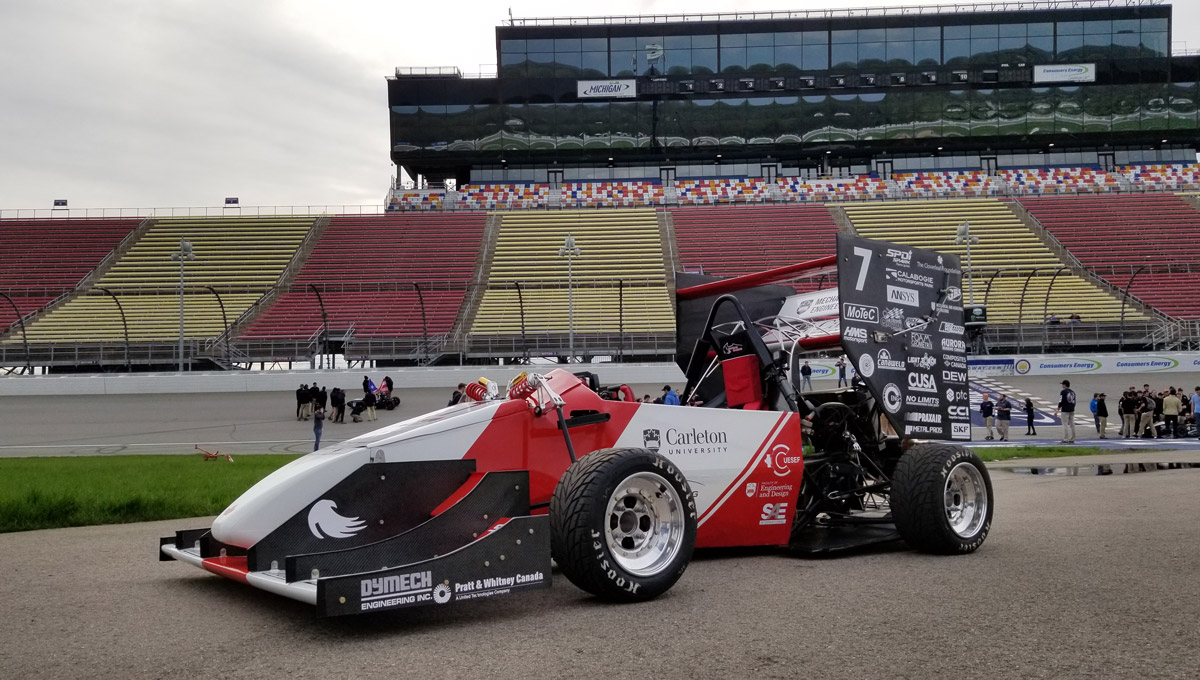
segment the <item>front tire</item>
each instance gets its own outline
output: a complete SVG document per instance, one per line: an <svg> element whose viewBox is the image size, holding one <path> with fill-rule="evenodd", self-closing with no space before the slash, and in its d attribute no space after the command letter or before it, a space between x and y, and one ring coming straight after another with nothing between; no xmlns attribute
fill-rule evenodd
<svg viewBox="0 0 1200 680"><path fill-rule="evenodd" d="M564 575L578 587L602 599L627 602L649 600L669 590L682 575L691 559L697 531L697 512L692 492L682 472L664 456L642 449L602 449L582 457L569 468L558 483L550 503L551 543L552 555Z"/></svg>
<svg viewBox="0 0 1200 680"><path fill-rule="evenodd" d="M898 463L892 479L891 506L894 522L901 536L915 549L936 554L963 554L973 552L981 546L989 533L994 508L992 487L987 468L974 452L953 444L928 443L917 445L905 452Z"/></svg>

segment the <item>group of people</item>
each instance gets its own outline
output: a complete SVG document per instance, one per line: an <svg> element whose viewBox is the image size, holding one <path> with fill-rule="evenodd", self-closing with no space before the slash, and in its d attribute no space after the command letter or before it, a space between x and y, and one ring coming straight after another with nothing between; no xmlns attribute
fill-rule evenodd
<svg viewBox="0 0 1200 680"><path fill-rule="evenodd" d="M338 387L327 391L325 386L318 387L315 383L311 385L303 384L296 390L296 420L301 421L313 420L314 442L314 451L319 450L324 422L327 418L332 423L344 423L347 398L345 391ZM351 414L353 422L361 422L364 418L369 421L377 420L375 408L377 401L376 393L385 391L390 395L395 383L389 376L384 378L384 387L377 388L374 383L368 376L364 376L363 387L364 395L354 408ZM327 415L326 410L327 405L331 412Z"/></svg>
<svg viewBox="0 0 1200 680"><path fill-rule="evenodd" d="M999 393L996 402L992 402L990 395L984 393L980 407L980 413L983 418L987 431L986 440L994 440L999 434L999 441L1009 441L1009 431L1014 404L1004 393ZM1027 429L1026 436L1036 435L1035 422L1035 409L1031 398L1026 398L1023 405L1019 405L1026 415Z"/></svg>
<svg viewBox="0 0 1200 680"><path fill-rule="evenodd" d="M1170 387L1154 392L1147 383L1140 391L1132 386L1123 393L1118 405L1118 413L1121 419L1119 435L1125 438L1160 438L1188 436L1189 426L1198 425L1196 415L1200 410L1200 385L1190 395L1181 387Z"/></svg>

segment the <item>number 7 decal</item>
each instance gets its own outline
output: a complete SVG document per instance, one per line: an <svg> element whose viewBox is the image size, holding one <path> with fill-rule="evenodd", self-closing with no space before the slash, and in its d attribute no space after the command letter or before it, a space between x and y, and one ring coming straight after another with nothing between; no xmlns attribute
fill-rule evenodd
<svg viewBox="0 0 1200 680"><path fill-rule="evenodd" d="M865 282L868 272L870 259L872 255L872 251L868 249L856 246L853 249L855 255L862 258L860 269L856 283L856 290L861 291L863 290Z"/></svg>

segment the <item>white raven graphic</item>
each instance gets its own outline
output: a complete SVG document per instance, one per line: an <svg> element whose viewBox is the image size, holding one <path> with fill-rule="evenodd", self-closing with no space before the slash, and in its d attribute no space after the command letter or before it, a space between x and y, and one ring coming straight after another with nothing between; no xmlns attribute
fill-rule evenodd
<svg viewBox="0 0 1200 680"><path fill-rule="evenodd" d="M308 526L315 537L319 539L327 538L347 538L353 536L366 527L366 522L361 520L357 517L344 517L336 512L337 504L332 501L323 499L314 504L308 514Z"/></svg>

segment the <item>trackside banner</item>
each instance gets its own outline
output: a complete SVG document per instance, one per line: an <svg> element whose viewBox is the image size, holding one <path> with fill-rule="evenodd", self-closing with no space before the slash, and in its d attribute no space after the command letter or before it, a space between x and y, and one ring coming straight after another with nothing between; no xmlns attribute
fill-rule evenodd
<svg viewBox="0 0 1200 680"><path fill-rule="evenodd" d="M1069 64L1037 65L1033 67L1033 83L1070 82L1095 82L1095 73L1096 69L1094 62L1085 64Z"/></svg>
<svg viewBox="0 0 1200 680"><path fill-rule="evenodd" d="M937 440L969 440L971 435L967 363L965 352L960 264L957 256L892 243L838 235L837 244L841 335L843 348L879 403L894 429L903 436Z"/></svg>
<svg viewBox="0 0 1200 680"><path fill-rule="evenodd" d="M1095 354L1013 355L993 355L970 358L968 365L971 377L1042 375L1068 375L1088 373L1099 374L1135 374L1169 372L1200 372L1200 353L1128 353L1116 355Z"/></svg>
<svg viewBox="0 0 1200 680"><path fill-rule="evenodd" d="M636 80L622 80L583 80L577 81L577 98L582 99L607 98L635 98L637 93Z"/></svg>

